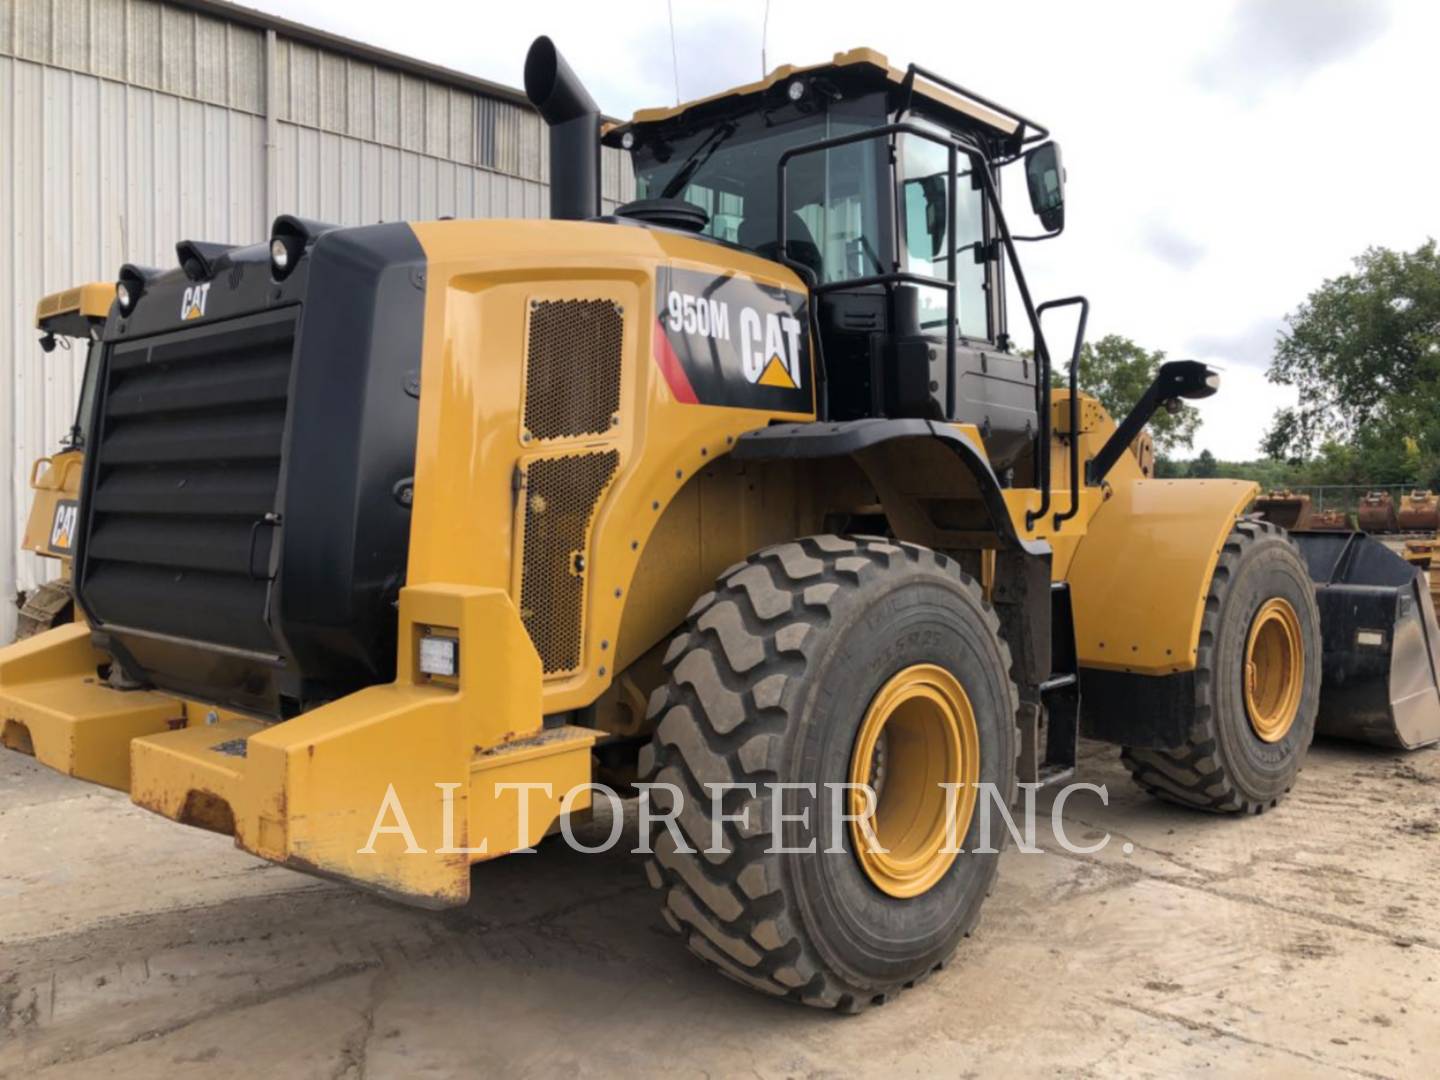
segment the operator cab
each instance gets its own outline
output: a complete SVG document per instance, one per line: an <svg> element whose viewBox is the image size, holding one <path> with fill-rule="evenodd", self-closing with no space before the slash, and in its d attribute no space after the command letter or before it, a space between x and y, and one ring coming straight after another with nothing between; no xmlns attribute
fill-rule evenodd
<svg viewBox="0 0 1440 1080"><path fill-rule="evenodd" d="M1027 482L1042 416L1036 364L1014 353L1008 330L1001 226L984 187L1002 165L1025 158L1033 203L1052 234L1061 226L1063 175L1054 143L1025 150L1046 137L1045 129L914 66L902 72L870 49L838 54L830 64L801 69L782 67L761 82L673 109L647 110L606 132L604 142L631 152L639 201L618 213L682 227L790 266L809 284L815 301L812 328L820 344L824 396L816 405L825 419L844 420L882 416L953 420L977 425L996 471L1017 467Z"/></svg>

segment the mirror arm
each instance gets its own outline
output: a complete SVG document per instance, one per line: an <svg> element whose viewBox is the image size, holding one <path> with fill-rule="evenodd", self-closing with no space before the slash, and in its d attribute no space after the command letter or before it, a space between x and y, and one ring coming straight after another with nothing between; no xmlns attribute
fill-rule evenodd
<svg viewBox="0 0 1440 1080"><path fill-rule="evenodd" d="M1064 224L1062 223L1061 227L1054 232L1029 236L1015 236L1011 238L1013 242L1035 242L1048 240L1056 238L1062 235L1064 231Z"/></svg>

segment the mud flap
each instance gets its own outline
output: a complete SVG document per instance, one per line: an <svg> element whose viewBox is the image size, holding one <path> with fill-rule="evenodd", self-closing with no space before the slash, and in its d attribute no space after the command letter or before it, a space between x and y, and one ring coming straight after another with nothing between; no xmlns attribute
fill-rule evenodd
<svg viewBox="0 0 1440 1080"><path fill-rule="evenodd" d="M1316 584L1323 639L1323 676L1317 731L1321 734L1410 751L1440 741L1440 633L1427 583L1420 571L1386 546L1362 533L1292 532Z"/></svg>

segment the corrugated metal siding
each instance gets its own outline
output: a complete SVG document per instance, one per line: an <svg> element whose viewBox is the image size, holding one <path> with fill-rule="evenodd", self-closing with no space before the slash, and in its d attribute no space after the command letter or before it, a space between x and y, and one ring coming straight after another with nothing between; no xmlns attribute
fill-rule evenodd
<svg viewBox="0 0 1440 1080"><path fill-rule="evenodd" d="M153 0L3 0L0 4L0 148L0 311L0 384L11 386L10 402L0 407L0 533L0 642L13 634L14 610L8 599L54 574L56 563L17 551L29 502L29 468L35 458L53 451L70 426L84 357L80 352L41 354L31 320L39 297L84 281L112 279L122 262L171 265L180 238L253 243L267 231L266 52L264 31ZM346 224L443 216L540 217L545 211L549 158L542 124L534 112L483 93L281 37L276 40L276 210ZM604 209L634 197L634 183L618 152L604 151Z"/></svg>

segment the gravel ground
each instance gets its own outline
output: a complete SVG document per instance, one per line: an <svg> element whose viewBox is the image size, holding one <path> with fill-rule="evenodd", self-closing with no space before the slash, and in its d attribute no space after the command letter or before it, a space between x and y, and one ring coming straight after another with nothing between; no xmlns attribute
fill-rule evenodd
<svg viewBox="0 0 1440 1080"><path fill-rule="evenodd" d="M1044 855L1008 854L979 930L947 970L883 1008L847 1019L761 998L709 972L666 932L635 855L579 856L557 843L476 869L471 904L442 914L413 910L256 861L220 837L180 827L131 806L124 796L60 777L15 754L0 754L0 1076L380 1077L650 1073L721 1076L1080 1074L1133 1075L1434 1076L1440 1034L1440 751L1403 756L1333 743L1316 747L1294 797L1263 819L1217 820L1161 806L1134 791L1109 747L1087 746L1084 778L1109 786L1111 806L1079 794L1067 810L1072 838L1114 834L1104 853L1076 857L1046 840Z"/></svg>

